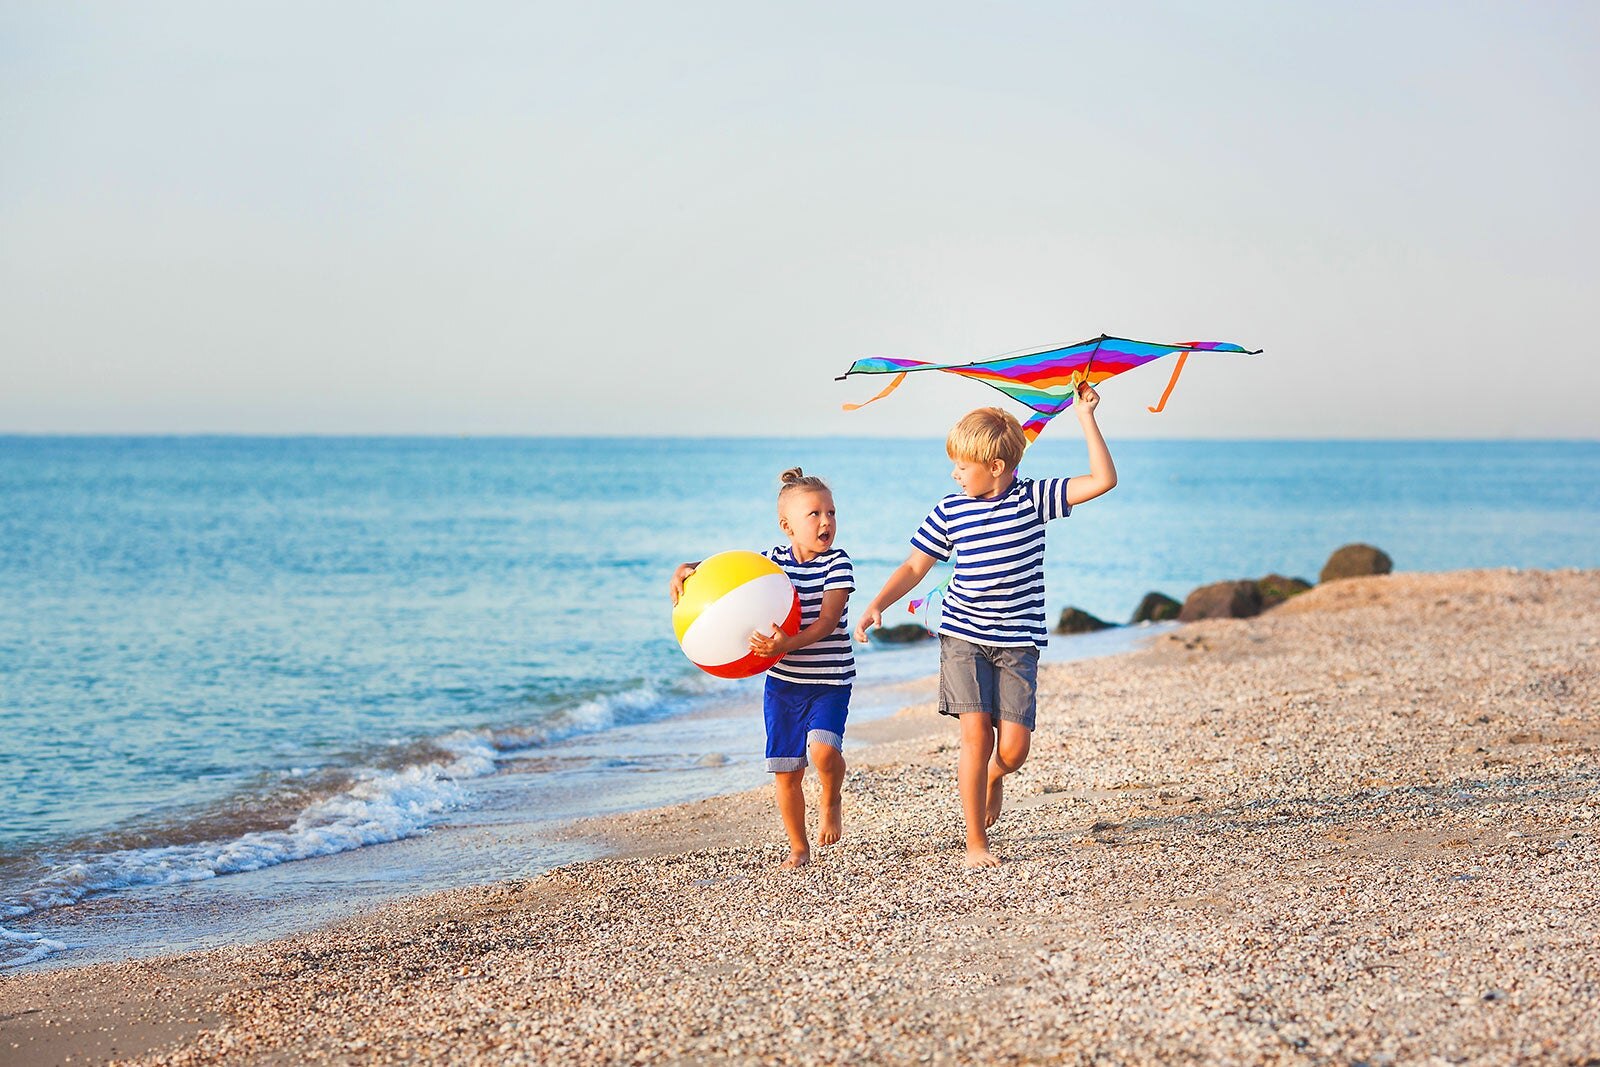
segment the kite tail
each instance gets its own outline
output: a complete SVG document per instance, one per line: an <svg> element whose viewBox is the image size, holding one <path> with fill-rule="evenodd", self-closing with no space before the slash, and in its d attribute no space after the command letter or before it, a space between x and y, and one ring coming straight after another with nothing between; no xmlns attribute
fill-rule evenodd
<svg viewBox="0 0 1600 1067"><path fill-rule="evenodd" d="M901 370L884 389L869 399L858 404L845 403L842 410L849 411L854 411L885 397L895 390L902 382L906 376L906 372Z"/></svg>
<svg viewBox="0 0 1600 1067"><path fill-rule="evenodd" d="M1158 413L1163 410L1180 374L1189 353L1185 351L1179 353L1177 361L1170 379L1157 404L1146 409L1152 413Z"/></svg>
<svg viewBox="0 0 1600 1067"><path fill-rule="evenodd" d="M923 597L911 600L908 604L908 612L914 616L918 614L937 597L942 602L944 590L949 584L949 578L928 591ZM927 620L925 615L924 620L925 629Z"/></svg>

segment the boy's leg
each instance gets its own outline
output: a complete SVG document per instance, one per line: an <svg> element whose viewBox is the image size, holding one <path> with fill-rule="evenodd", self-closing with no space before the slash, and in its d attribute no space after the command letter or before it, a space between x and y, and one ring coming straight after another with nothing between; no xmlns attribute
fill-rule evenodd
<svg viewBox="0 0 1600 1067"><path fill-rule="evenodd" d="M992 759L988 767L986 826L992 826L997 820L1003 808L1003 778L1021 767L1027 756L1031 745L1031 731L1017 722L1001 720Z"/></svg>
<svg viewBox="0 0 1600 1067"><path fill-rule="evenodd" d="M788 837L791 850L789 857L782 863L781 867L794 868L806 865L809 861L809 844L806 831L803 784L804 768L798 770L777 772L774 776L778 808L783 826Z"/></svg>
<svg viewBox="0 0 1600 1067"><path fill-rule="evenodd" d="M965 865L969 867L994 866L1000 862L989 850L986 819L989 789L989 765L995 744L995 729L989 712L977 711L960 714L961 744L957 770L958 784L966 830L966 850Z"/></svg>
<svg viewBox="0 0 1600 1067"><path fill-rule="evenodd" d="M998 720L998 735L988 772L985 826L993 825L1001 813L1003 805L1004 777L1020 768L1028 755L1036 717L1038 649L1030 646L1023 648L998 648L993 650L996 675L996 713Z"/></svg>
<svg viewBox="0 0 1600 1067"><path fill-rule="evenodd" d="M999 861L989 852L986 825L988 786L988 766L995 744L995 725L990 711L996 707L996 672L987 647L946 635L940 635L939 713L957 717L960 723L961 745L957 769L957 782L967 837L965 863L968 867L997 865Z"/></svg>

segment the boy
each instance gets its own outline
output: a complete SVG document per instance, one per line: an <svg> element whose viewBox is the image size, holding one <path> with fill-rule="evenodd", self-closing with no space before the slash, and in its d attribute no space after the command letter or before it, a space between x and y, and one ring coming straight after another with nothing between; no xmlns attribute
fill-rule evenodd
<svg viewBox="0 0 1600 1067"><path fill-rule="evenodd" d="M1038 653L1046 641L1043 569L1046 522L1114 488L1117 478L1109 451L1094 418L1099 395L1084 382L1074 406L1088 446L1090 474L1036 481L1015 475L1027 443L1017 419L997 408L979 408L961 419L947 436L947 453L954 462L952 475L962 491L943 498L912 536L912 550L861 615L854 637L864 644L870 627L882 624L882 614L915 587L935 564L955 556L954 571L941 604L939 712L959 719L962 738L956 778L966 827L966 867L995 866L1001 861L989 851L988 832L1003 808L1003 777L1019 769L1028 753L1035 720Z"/></svg>

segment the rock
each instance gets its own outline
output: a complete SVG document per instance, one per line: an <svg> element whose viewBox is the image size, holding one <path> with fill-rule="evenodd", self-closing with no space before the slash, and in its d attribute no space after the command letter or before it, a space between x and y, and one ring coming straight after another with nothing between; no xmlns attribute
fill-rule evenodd
<svg viewBox="0 0 1600 1067"><path fill-rule="evenodd" d="M906 623L894 626L880 627L871 630L869 635L875 642L890 644L909 644L930 638L934 635L925 627L917 623Z"/></svg>
<svg viewBox="0 0 1600 1067"><path fill-rule="evenodd" d="M1262 599L1257 583L1251 580L1237 580L1220 582L1200 587L1191 592L1182 606L1178 618L1186 622L1209 618L1242 618L1257 615L1261 611Z"/></svg>
<svg viewBox="0 0 1600 1067"><path fill-rule="evenodd" d="M1385 552L1373 546L1356 543L1342 546L1331 555L1320 573L1319 582L1326 582L1345 578L1387 574L1393 570L1392 560Z"/></svg>
<svg viewBox="0 0 1600 1067"><path fill-rule="evenodd" d="M1075 634L1093 632L1109 628L1113 625L1077 608L1069 606L1063 610L1054 631L1058 634Z"/></svg>
<svg viewBox="0 0 1600 1067"><path fill-rule="evenodd" d="M1130 621L1134 624L1150 621L1165 621L1177 618L1182 606L1178 601L1159 592L1152 591L1146 594L1137 607Z"/></svg>
<svg viewBox="0 0 1600 1067"><path fill-rule="evenodd" d="M1266 610L1290 598L1311 589L1311 584L1302 579L1274 574L1270 574L1257 580L1256 584L1261 595L1261 610Z"/></svg>

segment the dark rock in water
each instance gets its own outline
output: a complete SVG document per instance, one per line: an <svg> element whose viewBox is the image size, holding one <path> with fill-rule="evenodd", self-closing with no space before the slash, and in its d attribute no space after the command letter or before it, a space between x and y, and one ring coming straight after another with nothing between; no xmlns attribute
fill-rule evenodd
<svg viewBox="0 0 1600 1067"><path fill-rule="evenodd" d="M1324 565L1319 577L1321 583L1345 578L1387 574L1393 570L1392 559L1380 549L1366 544L1357 543L1346 545L1336 550Z"/></svg>
<svg viewBox="0 0 1600 1067"><path fill-rule="evenodd" d="M1136 609L1130 621L1134 624L1150 621L1165 621L1177 618L1182 606L1178 601L1159 592L1151 592L1146 594Z"/></svg>
<svg viewBox="0 0 1600 1067"><path fill-rule="evenodd" d="M1075 634L1093 632L1109 628L1113 625L1074 607L1066 607L1062 612L1054 631L1058 634Z"/></svg>
<svg viewBox="0 0 1600 1067"><path fill-rule="evenodd" d="M1261 611L1262 599L1257 583L1250 579L1215 583L1197 588L1186 599L1178 616L1181 621L1187 622L1210 618L1242 618L1257 615Z"/></svg>
<svg viewBox="0 0 1600 1067"><path fill-rule="evenodd" d="M1257 580L1256 584L1261 595L1262 609L1264 611L1290 598L1311 589L1311 585L1302 579L1274 574L1270 574Z"/></svg>
<svg viewBox="0 0 1600 1067"><path fill-rule="evenodd" d="M891 644L914 643L934 636L926 627L916 623L907 623L899 625L875 628L868 634L875 642Z"/></svg>

